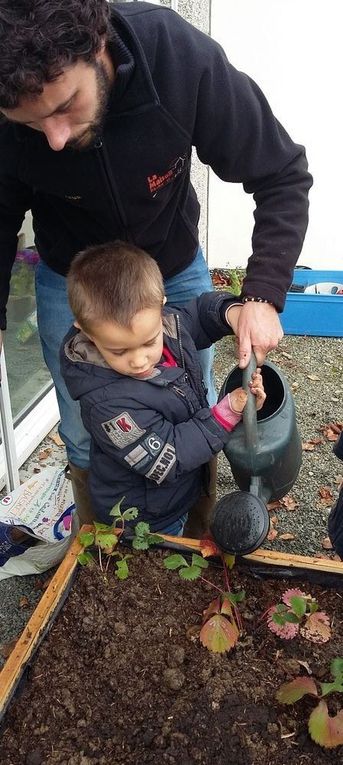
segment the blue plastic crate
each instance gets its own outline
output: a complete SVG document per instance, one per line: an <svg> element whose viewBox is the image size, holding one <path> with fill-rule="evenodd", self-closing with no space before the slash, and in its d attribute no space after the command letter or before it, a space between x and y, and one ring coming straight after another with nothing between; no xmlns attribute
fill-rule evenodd
<svg viewBox="0 0 343 765"><path fill-rule="evenodd" d="M327 294L304 294L300 292L288 292L284 311L280 316L281 321L285 334L331 337L343 337L343 295ZM333 271L302 269L295 269L293 277L293 284L305 286L305 288L316 284L331 283L343 285L343 271Z"/></svg>

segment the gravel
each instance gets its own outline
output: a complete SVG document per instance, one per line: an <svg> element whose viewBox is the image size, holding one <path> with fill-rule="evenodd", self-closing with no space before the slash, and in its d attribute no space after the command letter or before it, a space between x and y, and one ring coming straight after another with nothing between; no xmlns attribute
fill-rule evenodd
<svg viewBox="0 0 343 765"><path fill-rule="evenodd" d="M272 511L277 537L264 545L272 549L307 555L321 554L331 556L333 552L322 549L322 541L327 535L327 518L331 507L338 495L339 485L343 478L343 464L332 454L332 442L328 441L319 428L325 424L342 422L343 380L343 340L339 338L319 338L286 336L269 358L283 370L293 391L299 428L303 443L320 437L321 441L311 452L303 451L303 462L298 479L290 494L291 499L295 501L295 509L278 508ZM42 593L42 582L53 573L48 572L42 576L13 577L0 583L0 644L6 644L21 632ZM31 476L34 466L65 465L66 459L64 449L55 445L48 436L21 470L21 479ZM230 337L216 345L215 373L218 390L230 369L235 365L234 345ZM237 488L232 478L229 464L224 456L220 454L218 478L218 497ZM47 447L52 448L51 454L43 461L39 461L38 454ZM293 534L294 540L283 541L279 536L285 533ZM319 491L326 487L327 500L323 501ZM24 609L20 604L23 596L27 598L28 604ZM2 652L0 647L0 666Z"/></svg>

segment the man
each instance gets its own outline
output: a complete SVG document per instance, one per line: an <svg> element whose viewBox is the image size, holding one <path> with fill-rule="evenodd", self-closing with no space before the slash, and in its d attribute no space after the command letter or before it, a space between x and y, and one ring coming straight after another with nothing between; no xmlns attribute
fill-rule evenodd
<svg viewBox="0 0 343 765"><path fill-rule="evenodd" d="M38 323L45 359L55 382L61 416L60 432L66 446L79 507L87 504L86 484L89 442L75 405L70 399L60 375L57 349L72 320L65 292L65 276L75 253L88 246L119 238L137 244L156 259L162 272L169 302L179 303L211 288L209 274L198 243L199 204L190 182L191 146L195 146L201 161L209 165L223 181L242 182L246 191L253 194L256 204L253 247L242 294L243 306L234 330L238 338L240 366L245 367L253 347L259 364L283 336L279 318L307 227L307 196L311 183L303 147L294 144L272 113L258 85L230 65L219 45L167 9L145 3L107 4L106 0L0 0L0 107L4 120L0 130L0 330L6 327L5 309L18 234L26 210L32 209L36 245L41 257L36 280ZM209 386L209 352L202 360L205 383Z"/></svg>

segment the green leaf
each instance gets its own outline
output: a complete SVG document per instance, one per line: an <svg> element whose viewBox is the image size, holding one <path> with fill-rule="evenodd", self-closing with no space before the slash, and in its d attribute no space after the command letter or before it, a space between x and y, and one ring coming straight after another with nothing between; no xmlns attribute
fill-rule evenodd
<svg viewBox="0 0 343 765"><path fill-rule="evenodd" d="M128 578L129 574L129 570L128 565L125 559L123 559L116 562L116 566L115 575L119 580L124 580Z"/></svg>
<svg viewBox="0 0 343 765"><path fill-rule="evenodd" d="M303 598L299 596L293 595L295 596L290 597L290 604L294 613L300 620L303 617L306 612L307 601Z"/></svg>
<svg viewBox="0 0 343 765"><path fill-rule="evenodd" d="M121 509L121 503L123 502L124 498L123 496L122 498L117 504L113 506L109 514L109 515L113 517L118 518L122 516Z"/></svg>
<svg viewBox="0 0 343 765"><path fill-rule="evenodd" d="M232 569L235 563L235 555L228 553L224 553L223 556L224 561L226 565L229 570L233 570Z"/></svg>
<svg viewBox="0 0 343 765"><path fill-rule="evenodd" d="M225 592L224 595L226 599L227 599L234 605L241 602L245 599L246 594L244 590L240 590L235 593L231 592Z"/></svg>
<svg viewBox="0 0 343 765"><path fill-rule="evenodd" d="M197 566L204 569L208 568L209 562L202 557L194 553L192 555L192 566Z"/></svg>
<svg viewBox="0 0 343 765"><path fill-rule="evenodd" d="M312 712L309 719L308 727L311 738L318 744L326 748L333 748L343 744L343 710L339 711L336 716L329 716L327 705L325 701L320 701L317 707Z"/></svg>
<svg viewBox="0 0 343 765"><path fill-rule="evenodd" d="M92 562L94 562L94 558L90 552L82 552L78 555L77 559L79 564L83 566L89 565Z"/></svg>
<svg viewBox="0 0 343 765"><path fill-rule="evenodd" d="M330 665L330 670L332 675L336 678L340 677L340 679L343 675L343 658L337 657L332 660L332 661Z"/></svg>
<svg viewBox="0 0 343 765"><path fill-rule="evenodd" d="M151 546L155 544L163 543L165 541L164 540L160 535L156 534L149 534L147 538L147 539L149 546Z"/></svg>
<svg viewBox="0 0 343 765"><path fill-rule="evenodd" d="M299 676L294 680L283 684L276 693L276 698L279 703L288 704L293 704L308 694L318 696L318 693L316 685L313 679L305 676Z"/></svg>
<svg viewBox="0 0 343 765"><path fill-rule="evenodd" d="M335 680L335 682L329 683L320 683L321 689L321 693L322 697L334 692L338 692L343 693L343 689L342 678L340 677Z"/></svg>
<svg viewBox="0 0 343 765"><path fill-rule="evenodd" d="M309 604L309 612L310 614L314 613L318 611L319 607L318 603L315 601L311 601Z"/></svg>
<svg viewBox="0 0 343 765"><path fill-rule="evenodd" d="M275 613L272 614L272 621L276 623L276 624L280 626L284 626L286 622L284 614L280 614L275 612Z"/></svg>
<svg viewBox="0 0 343 765"><path fill-rule="evenodd" d="M189 565L187 561L182 555L178 554L171 554L165 559L164 560L164 565L167 569L174 570L181 567L182 566L188 567L188 564Z"/></svg>
<svg viewBox="0 0 343 765"><path fill-rule="evenodd" d="M285 604L281 603L280 603L276 605L276 612L279 613L285 613L287 610L287 606Z"/></svg>
<svg viewBox="0 0 343 765"><path fill-rule="evenodd" d="M122 517L123 519L128 521L133 520L137 517L139 512L138 508L134 507L132 507L127 509L122 513Z"/></svg>
<svg viewBox="0 0 343 765"><path fill-rule="evenodd" d="M216 614L206 621L200 632L200 642L212 652L223 653L230 650L236 643L238 639L239 633L237 626L222 615L220 614Z"/></svg>
<svg viewBox="0 0 343 765"><path fill-rule="evenodd" d="M291 611L290 611L283 614L282 617L284 619L284 623L294 623L299 624L300 619L299 618L296 614Z"/></svg>
<svg viewBox="0 0 343 765"><path fill-rule="evenodd" d="M118 544L118 538L116 534L103 532L103 533L96 534L95 541L96 545L102 549L111 548Z"/></svg>
<svg viewBox="0 0 343 765"><path fill-rule="evenodd" d="M201 575L201 569L199 566L195 565L191 565L186 568L181 568L179 571L179 575L182 579L189 580L193 580L197 578Z"/></svg>
<svg viewBox="0 0 343 765"><path fill-rule="evenodd" d="M134 549L141 550L147 550L149 546L147 539L143 537L134 537L132 541L132 545Z"/></svg>
<svg viewBox="0 0 343 765"><path fill-rule="evenodd" d="M113 526L111 525L101 523L97 522L94 521L93 523L96 533L103 532L113 532Z"/></svg>
<svg viewBox="0 0 343 765"><path fill-rule="evenodd" d="M86 548L94 544L94 541L95 537L93 533L89 532L85 532L80 534L79 533L78 539L81 545L85 548Z"/></svg>
<svg viewBox="0 0 343 765"><path fill-rule="evenodd" d="M150 528L148 523L144 522L141 521L136 524L135 529L135 535L138 536L144 536L150 533Z"/></svg>

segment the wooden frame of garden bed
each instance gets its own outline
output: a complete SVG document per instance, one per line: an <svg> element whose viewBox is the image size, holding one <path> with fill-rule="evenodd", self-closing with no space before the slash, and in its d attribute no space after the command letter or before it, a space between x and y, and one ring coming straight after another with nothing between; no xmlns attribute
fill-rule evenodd
<svg viewBox="0 0 343 765"><path fill-rule="evenodd" d="M36 650L52 623L55 616L63 604L68 594L77 564L77 557L82 548L77 537L71 545L69 550L51 580L0 673L0 722L18 685ZM274 567L318 571L329 574L343 576L343 562L317 557L306 557L299 555L260 549L255 552L243 557L254 564ZM176 546L187 550L200 552L200 540L162 535L167 545ZM82 531L90 530L90 526L83 526Z"/></svg>

